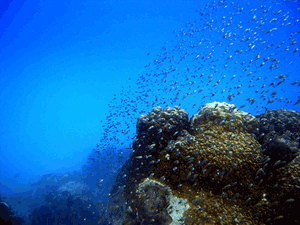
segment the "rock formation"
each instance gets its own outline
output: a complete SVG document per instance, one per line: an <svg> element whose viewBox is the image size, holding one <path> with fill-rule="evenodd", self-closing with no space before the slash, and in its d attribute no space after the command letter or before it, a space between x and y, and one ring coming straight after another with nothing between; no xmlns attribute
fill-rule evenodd
<svg viewBox="0 0 300 225"><path fill-rule="evenodd" d="M279 223L286 221L293 223L300 221L294 209L300 200L299 171L299 125L299 114L295 112L286 112L286 116L282 118L283 112L269 112L256 117L238 110L235 106L226 103L215 102L204 105L199 113L188 119L188 114L178 107L162 109L157 107L147 114L138 118L136 138L133 144L133 151L126 167L126 171L122 171L122 182L117 182L121 191L117 194L124 199L122 204L124 209L118 219L109 221L113 224L137 224L237 224L241 223L250 224L258 224Z"/></svg>

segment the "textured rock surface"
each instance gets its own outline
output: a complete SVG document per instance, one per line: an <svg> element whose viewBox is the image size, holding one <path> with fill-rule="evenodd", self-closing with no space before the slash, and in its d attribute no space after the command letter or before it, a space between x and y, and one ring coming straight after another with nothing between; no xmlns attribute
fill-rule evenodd
<svg viewBox="0 0 300 225"><path fill-rule="evenodd" d="M275 162L278 160L289 162L299 155L300 128L300 114L292 110L288 111L283 109L277 110L268 110L266 113L256 116L260 122L259 133L257 134L257 138L262 145L266 150L265 154L270 156L272 155L271 162Z"/></svg>
<svg viewBox="0 0 300 225"><path fill-rule="evenodd" d="M57 198L58 197L63 199L70 195L71 196L75 198L80 198L83 200L91 200L93 196L91 191L89 187L85 184L80 182L72 181L69 182L63 185L57 189L58 194Z"/></svg>
<svg viewBox="0 0 300 225"><path fill-rule="evenodd" d="M25 221L21 218L13 214L15 213L12 209L6 202L2 201L1 195L0 197L0 224L12 224L14 225L25 224Z"/></svg>
<svg viewBox="0 0 300 225"><path fill-rule="evenodd" d="M193 132L193 128L201 124L205 124L209 121L216 124L222 125L226 125L231 127L235 130L245 130L250 133L258 133L259 122L255 117L248 113L238 110L236 106L232 104L229 104L225 102L219 103L221 102L214 102L212 103L208 103L201 107L200 108L200 112L192 117L190 121L190 125L192 128L190 131Z"/></svg>
<svg viewBox="0 0 300 225"><path fill-rule="evenodd" d="M129 206L131 210L128 210L128 214L131 220L141 221L146 224L169 224L172 220L167 211L168 202L167 197L169 194L169 189L162 185L157 182L147 179L139 184L135 193L135 199L134 204L130 205Z"/></svg>
<svg viewBox="0 0 300 225"><path fill-rule="evenodd" d="M289 134L289 142L277 140L272 145L262 137L262 133L268 135L274 131L271 121L266 121L269 115L254 117L244 112L237 110L235 106L225 103L214 102L203 106L199 113L195 115L188 122L188 115L182 110L177 107L164 109L156 108L147 115L142 115L137 121L137 134L133 146L133 151L124 178L121 194L126 201L123 220L123 224L189 224L205 223L230 224L238 224L242 222L246 224L257 224L280 223L285 220L292 223L300 222L294 210L300 200L299 185L299 171L298 140L299 128L293 125L288 125L288 121L282 121L287 125L275 127L277 134L285 137ZM178 210L183 201L186 207L180 217L175 217L172 212ZM182 199L173 204L171 211L168 198L171 194L176 199ZM277 112L270 112L275 120L282 120ZM277 150L273 151L277 147L283 151L279 155ZM278 157L285 160L285 162L278 161ZM285 156L286 152L291 156Z"/></svg>
<svg viewBox="0 0 300 225"><path fill-rule="evenodd" d="M277 110L268 110L263 114L256 116L260 123L259 132L257 135L257 139L263 147L264 154L266 158L265 160L264 171L265 172L264 179L267 180L265 187L269 193L269 199L272 204L269 209L270 211L269 215L272 215L269 222L283 221L293 223L300 221L299 217L294 210L299 203L300 199L300 166L299 162L300 148L300 113L290 110L279 109Z"/></svg>

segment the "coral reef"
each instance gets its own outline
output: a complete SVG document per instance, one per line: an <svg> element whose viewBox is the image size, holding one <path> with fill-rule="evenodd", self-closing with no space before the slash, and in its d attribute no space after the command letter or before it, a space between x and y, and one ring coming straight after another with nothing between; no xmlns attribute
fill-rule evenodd
<svg viewBox="0 0 300 225"><path fill-rule="evenodd" d="M139 184L137 190L135 194L137 200L135 209L139 209L139 212L137 213L132 210L128 213L130 217L134 220L139 221L143 224L163 224L170 223L172 220L167 211L167 204L168 188L162 185L157 182L146 179L145 181Z"/></svg>
<svg viewBox="0 0 300 225"><path fill-rule="evenodd" d="M134 199L136 199L135 203L129 205L124 223L129 223L130 225L133 221L137 223L141 220L141 224L178 224L179 220L182 218L183 214L189 207L186 203L187 201L183 199L179 199L172 194L170 188L157 181L146 178L143 182L138 185L135 195ZM176 211L172 209L176 207Z"/></svg>
<svg viewBox="0 0 300 225"><path fill-rule="evenodd" d="M279 109L277 110L267 110L266 113L256 116L260 123L259 132L257 135L258 140L266 151L264 154L272 158L270 161L274 163L279 160L282 160L281 164L285 164L292 161L294 159L299 155L300 125L300 114L294 111L290 110ZM285 161L285 163L282 162Z"/></svg>
<svg viewBox="0 0 300 225"><path fill-rule="evenodd" d="M269 222L273 223L280 219L285 220L283 221L293 223L300 221L299 217L294 210L300 199L300 179L299 158L300 152L299 148L300 132L300 113L290 110L279 109L277 110L268 110L263 114L256 116L260 123L259 132L257 135L257 140L261 143L266 158L264 168L264 179L267 181L264 187L269 192L269 199L272 204L270 208L270 214L271 215Z"/></svg>
<svg viewBox="0 0 300 225"><path fill-rule="evenodd" d="M188 114L176 106L174 109L169 108L162 110L159 106L147 115L142 115L137 122L137 133L126 174L123 179L122 192L126 200L126 219L124 219L123 224L151 223L151 220L161 224L171 224L175 221L169 209L168 196L172 195L177 198L185 200L187 206L176 224L195 224L200 223L215 224L258 224L279 223L284 220L292 223L299 222L295 209L300 199L299 186L299 172L298 139L299 128L284 121L280 113L274 112L269 112L264 116L253 117L249 114L238 110L235 106L225 103L215 102L202 106L199 113L195 115L188 122ZM274 135L274 129L279 129L277 138L289 137L288 141L282 141L278 140L271 144L261 134ZM287 118L295 124L300 122L298 114ZM271 126L274 120L282 121L286 126ZM276 119L265 122L272 115ZM282 150L282 154L278 154L276 147ZM285 156L286 152L294 153L291 156ZM178 203L171 207L176 210ZM278 157L287 161L282 163ZM148 201L148 208L143 204ZM154 197L158 201L153 201ZM152 206L156 208L154 212Z"/></svg>
<svg viewBox="0 0 300 225"><path fill-rule="evenodd" d="M83 197L87 198L87 199L92 196L91 193L89 197L87 195L87 193L91 191L89 187L86 184L74 181L71 181L61 186L57 189L58 193L63 194L61 193L67 192L71 195L75 197L79 197L83 198Z"/></svg>
<svg viewBox="0 0 300 225"><path fill-rule="evenodd" d="M46 200L43 204L36 208L31 212L29 217L30 225L47 224L51 224L55 225L62 224L87 224L98 224L100 217L97 210L95 205L89 200L84 200L76 195L72 195L72 193L67 191L61 192L53 191L47 194Z"/></svg>

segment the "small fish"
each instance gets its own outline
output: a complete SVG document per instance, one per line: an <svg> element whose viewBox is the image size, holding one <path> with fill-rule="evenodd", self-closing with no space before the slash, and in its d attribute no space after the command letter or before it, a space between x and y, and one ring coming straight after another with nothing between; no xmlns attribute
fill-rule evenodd
<svg viewBox="0 0 300 225"><path fill-rule="evenodd" d="M300 95L299 98L294 104L295 105L299 104L300 102Z"/></svg>

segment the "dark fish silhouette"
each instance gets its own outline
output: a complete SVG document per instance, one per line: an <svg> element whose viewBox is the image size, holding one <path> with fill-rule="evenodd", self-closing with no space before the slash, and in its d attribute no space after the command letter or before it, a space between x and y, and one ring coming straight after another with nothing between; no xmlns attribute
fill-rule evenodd
<svg viewBox="0 0 300 225"><path fill-rule="evenodd" d="M20 173L19 173L15 175L14 176L13 178L15 179L19 177L20 175Z"/></svg>

